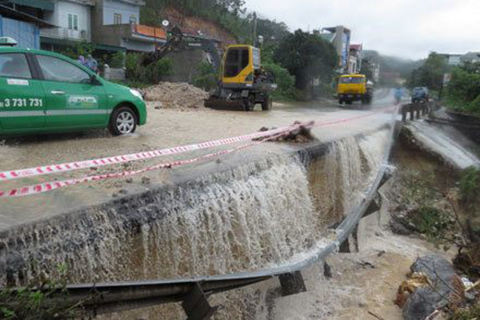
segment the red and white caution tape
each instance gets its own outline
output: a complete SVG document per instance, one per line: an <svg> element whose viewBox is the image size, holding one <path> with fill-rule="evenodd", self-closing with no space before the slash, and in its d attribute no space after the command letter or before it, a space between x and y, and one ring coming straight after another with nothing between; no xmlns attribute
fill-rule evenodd
<svg viewBox="0 0 480 320"><path fill-rule="evenodd" d="M99 175L82 177L82 178L51 182L18 188L7 191L0 191L0 198L4 198L21 197L39 194L83 183L94 181L100 181L115 178L119 178L136 175L151 171L179 166L188 164L227 154L259 144L265 141L260 141L258 142L252 143L228 150L225 150L195 158L186 160L182 160L169 163L164 163L139 170L131 171L127 171L116 173L110 173Z"/></svg>
<svg viewBox="0 0 480 320"><path fill-rule="evenodd" d="M51 191L83 183L125 177L165 168L170 168L188 164L227 154L263 143L279 136L287 134L301 126L310 127L316 126L321 127L345 123L369 117L376 114L392 110L396 110L396 106L392 108L388 107L371 113L349 118L327 121L304 123L294 125L287 127L241 136L186 146L121 156L78 162L5 172L0 173L0 181L10 180L54 173L64 172L114 164L123 163L145 159L149 159L167 155L177 154L189 151L205 149L234 143L249 140L265 137L266 139L251 143L227 150L225 150L195 158L186 160L181 160L168 163L164 163L139 170L105 174L45 183L18 188L7 191L0 191L0 198L22 197Z"/></svg>
<svg viewBox="0 0 480 320"><path fill-rule="evenodd" d="M288 134L291 130L289 130L267 137L266 139L239 146L238 147L209 154L196 158L176 161L168 163L164 163L138 170L132 171L127 171L116 173L110 173L67 180L43 183L14 189L7 191L0 191L0 198L6 198L21 197L44 193L66 187L88 182L105 180L115 178L119 178L136 175L147 172L162 169L175 167L185 165L231 153L244 149L258 145L282 135Z"/></svg>
<svg viewBox="0 0 480 320"><path fill-rule="evenodd" d="M23 178L66 172L78 170L124 163L155 158L163 156L172 155L198 150L211 148L251 140L258 138L266 137L284 132L290 131L298 127L298 125L294 125L277 129L240 136L178 147L156 150L145 152L102 158L98 159L42 166L32 168L9 171L0 172L0 182L5 181ZM316 122L314 126L324 126L343 123L367 117L386 110L383 109L376 112L351 118L336 120L325 122Z"/></svg>
<svg viewBox="0 0 480 320"><path fill-rule="evenodd" d="M207 149L239 142L252 140L258 138L265 137L289 131L299 126L290 126L287 127L235 137L190 145L164 149L119 156L110 157L98 159L67 163L44 166L10 171L0 172L0 182L17 179L44 175L58 173L66 172L84 169L124 163L161 157L162 156L178 154L196 150Z"/></svg>

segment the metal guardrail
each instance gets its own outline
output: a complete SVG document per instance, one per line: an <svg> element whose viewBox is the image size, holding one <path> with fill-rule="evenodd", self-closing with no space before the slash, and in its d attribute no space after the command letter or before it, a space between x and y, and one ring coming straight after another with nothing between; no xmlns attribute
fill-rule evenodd
<svg viewBox="0 0 480 320"><path fill-rule="evenodd" d="M301 291L305 289L300 271L305 269L324 259L329 255L338 251L341 243L348 239L358 223L367 210L383 180L394 140L395 120L397 112L394 112L392 119L389 144L384 156L383 163L377 176L368 189L365 198L357 207L351 210L336 229L337 238L308 258L298 263L254 272L245 272L226 275L206 276L183 279L97 284L70 285L51 294L52 299L57 299L69 306L81 303L83 310L87 315L99 315L154 306L162 304L183 301L182 305L189 319L194 320L198 319L205 320L210 318L217 309L210 306L207 299L209 295L228 291L271 279L278 276L284 293L291 294Z"/></svg>
<svg viewBox="0 0 480 320"><path fill-rule="evenodd" d="M433 102L425 102L423 103L415 103L402 105L400 111L402 115L402 120L403 122L407 122L407 118L408 112L410 115L410 120L413 121L416 119L418 120L422 116L424 116L432 113L434 109L434 107Z"/></svg>

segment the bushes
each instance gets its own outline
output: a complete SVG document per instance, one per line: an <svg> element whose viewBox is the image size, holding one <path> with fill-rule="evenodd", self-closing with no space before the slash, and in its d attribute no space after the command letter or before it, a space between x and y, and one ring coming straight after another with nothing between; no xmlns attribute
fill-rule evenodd
<svg viewBox="0 0 480 320"><path fill-rule="evenodd" d="M79 56L83 56L86 58L88 55L93 53L94 49L94 45L85 41L84 41L82 42L78 42L76 43L72 46L67 47L64 51L60 52L60 53L69 57L74 60L78 60Z"/></svg>
<svg viewBox="0 0 480 320"><path fill-rule="evenodd" d="M416 211L412 212L409 216L409 220L415 227L418 231L420 233L427 235L428 238L432 240L443 239L445 231L450 228L455 224L455 220L451 215L436 208L427 206L422 206Z"/></svg>
<svg viewBox="0 0 480 320"><path fill-rule="evenodd" d="M452 78L447 88L446 101L447 105L452 108L457 110L480 115L480 74L471 70L466 66L454 68L452 72Z"/></svg>
<svg viewBox="0 0 480 320"><path fill-rule="evenodd" d="M217 73L216 73L214 68L213 65L207 62L202 62L199 66L198 68L199 74L194 80L194 85L197 87L201 88L206 91L211 91L209 90L215 89L217 83L218 77Z"/></svg>
<svg viewBox="0 0 480 320"><path fill-rule="evenodd" d="M169 58L164 58L156 62L154 62L144 67L142 64L143 58L142 54L132 53L128 53L125 58L126 76L129 81L138 83L147 84L155 84L163 80L167 77L173 75L173 60Z"/></svg>
<svg viewBox="0 0 480 320"><path fill-rule="evenodd" d="M338 58L335 49L332 44L317 35L308 33L298 30L283 39L276 50L274 56L275 61L287 69L291 74L295 76L295 85L297 89L309 91L312 81L318 79L322 82L328 83L332 81L335 69L338 65Z"/></svg>
<svg viewBox="0 0 480 320"><path fill-rule="evenodd" d="M465 169L462 175L460 182L460 193L462 197L462 201L470 206L474 207L476 206L476 202L480 200L479 198L480 190L480 169L475 167L470 167Z"/></svg>
<svg viewBox="0 0 480 320"><path fill-rule="evenodd" d="M272 73L278 86L277 90L274 92L273 96L282 99L291 99L295 98L295 91L294 87L295 83L295 77L290 74L288 70L272 62L266 63L264 65L265 70Z"/></svg>
<svg viewBox="0 0 480 320"><path fill-rule="evenodd" d="M153 71L154 71L152 75L151 76L153 83L157 83L161 80L164 80L164 78L173 75L173 60L169 58L164 58L151 65L155 65L154 66ZM146 66L146 70L150 70L150 66Z"/></svg>
<svg viewBox="0 0 480 320"><path fill-rule="evenodd" d="M123 68L124 66L125 53L121 51L119 51L112 55L112 56L110 60L110 67L113 68Z"/></svg>

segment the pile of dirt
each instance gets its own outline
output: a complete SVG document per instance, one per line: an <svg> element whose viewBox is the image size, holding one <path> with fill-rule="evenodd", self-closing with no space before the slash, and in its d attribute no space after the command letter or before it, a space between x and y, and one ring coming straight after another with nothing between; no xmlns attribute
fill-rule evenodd
<svg viewBox="0 0 480 320"><path fill-rule="evenodd" d="M177 109L192 108L196 109L204 107L204 100L208 98L209 94L201 89L195 87L187 83L160 82L159 84L147 88L143 90L145 100L155 102L155 108L159 109L163 108L168 109Z"/></svg>

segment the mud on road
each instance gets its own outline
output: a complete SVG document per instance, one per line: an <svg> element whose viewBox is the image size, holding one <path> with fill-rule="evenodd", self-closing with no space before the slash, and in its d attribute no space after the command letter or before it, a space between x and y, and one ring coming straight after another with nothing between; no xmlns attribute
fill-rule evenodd
<svg viewBox="0 0 480 320"><path fill-rule="evenodd" d="M19 169L120 155L197 143L256 132L263 127L278 127L290 125L295 121L323 120L327 121L358 116L369 111L352 109L347 110L336 107L333 102L292 103L275 103L273 111L262 112L259 104L253 112L212 110L204 108L188 108L182 109L158 108L158 102L151 100L148 104L148 124L139 128L135 134L119 137L112 137L105 130L77 133L30 136L8 139L0 143L0 171ZM172 170L183 170L178 168L144 173L132 178L114 179L101 182L88 183L44 194L22 198L0 199L0 230L16 225L78 209L126 194L145 191L155 184L168 183ZM191 158L213 152L210 149L171 157L167 157L118 165L18 180L2 184L1 189L7 190L33 184L107 173L135 170L170 161ZM312 132L319 140L328 141L378 128L391 119L391 115L381 113L372 117L333 127L317 128ZM266 143L243 152L244 156L250 153L281 153L276 143ZM391 105L391 98L385 97L375 103L374 108Z"/></svg>

